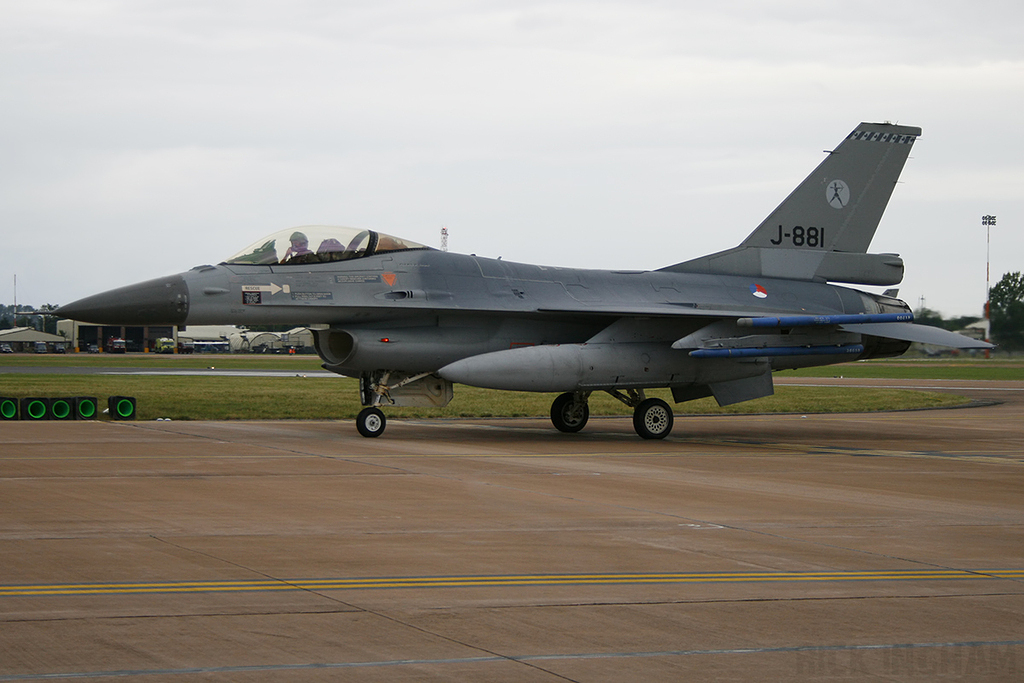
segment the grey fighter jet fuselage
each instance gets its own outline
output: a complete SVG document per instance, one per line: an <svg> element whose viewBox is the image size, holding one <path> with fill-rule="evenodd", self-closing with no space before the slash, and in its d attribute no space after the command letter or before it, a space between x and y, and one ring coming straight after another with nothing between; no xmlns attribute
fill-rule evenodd
<svg viewBox="0 0 1024 683"><path fill-rule="evenodd" d="M914 323L910 308L898 299L831 283L890 286L902 280L903 262L897 255L865 253L919 129L885 124L861 124L739 247L655 271L607 271L537 266L440 251L375 231L317 226L294 228L266 237L225 262L88 297L58 309L58 315L99 324L149 325L166 324L306 325L313 329L316 348L327 370L360 378L363 410L356 425L365 436L379 436L386 424L380 405L444 405L452 399L454 383L506 390L561 392L550 411L554 425L564 432L578 431L587 423L589 394L605 390L634 408L634 427L644 438L662 438L672 429L672 411L663 400L645 397L644 389L668 387L677 402L711 395L724 405L772 394L772 371L903 354L913 340L962 348L984 348L986 343Z"/></svg>

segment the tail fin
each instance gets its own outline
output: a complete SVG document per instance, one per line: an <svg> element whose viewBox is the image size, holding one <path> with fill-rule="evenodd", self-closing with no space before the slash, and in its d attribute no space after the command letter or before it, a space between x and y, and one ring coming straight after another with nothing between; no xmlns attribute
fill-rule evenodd
<svg viewBox="0 0 1024 683"><path fill-rule="evenodd" d="M691 272L787 278L889 286L900 283L903 275L903 262L897 255L866 253L914 142L921 133L921 128L862 122L738 247L668 267L662 270L677 272Z"/></svg>

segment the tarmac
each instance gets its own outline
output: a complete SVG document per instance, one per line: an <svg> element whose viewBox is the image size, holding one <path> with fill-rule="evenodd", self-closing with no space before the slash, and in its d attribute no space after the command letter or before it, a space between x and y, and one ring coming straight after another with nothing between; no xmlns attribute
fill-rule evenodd
<svg viewBox="0 0 1024 683"><path fill-rule="evenodd" d="M391 420L381 439L363 439L350 422L0 422L0 681L84 679L104 681L626 681L739 680L1018 681L1024 670L1024 382L910 383L959 392L981 401L974 408L848 415L677 417L674 434L662 442L637 439L628 418L596 418L578 435L561 434L541 419Z"/></svg>

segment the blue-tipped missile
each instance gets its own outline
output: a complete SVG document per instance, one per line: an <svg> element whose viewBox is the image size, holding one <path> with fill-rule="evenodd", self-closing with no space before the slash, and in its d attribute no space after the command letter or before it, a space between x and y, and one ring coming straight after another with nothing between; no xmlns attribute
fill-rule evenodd
<svg viewBox="0 0 1024 683"><path fill-rule="evenodd" d="M862 344L810 346L747 348L709 349L699 349L689 352L690 356L696 358L739 358L762 357L797 356L862 354L865 348Z"/></svg>
<svg viewBox="0 0 1024 683"><path fill-rule="evenodd" d="M913 312L903 312L902 313L868 314L814 315L800 315L773 317L739 318L735 323L741 327L797 327L831 325L840 325L874 323L912 322L914 318Z"/></svg>

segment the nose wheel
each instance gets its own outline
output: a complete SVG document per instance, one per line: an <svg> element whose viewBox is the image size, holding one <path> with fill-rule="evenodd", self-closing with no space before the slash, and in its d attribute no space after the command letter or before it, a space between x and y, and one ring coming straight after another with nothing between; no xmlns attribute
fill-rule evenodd
<svg viewBox="0 0 1024 683"><path fill-rule="evenodd" d="M356 419L356 426L359 433L363 436L369 438L378 437L383 433L386 426L386 419L384 414L379 408L373 407L369 407L362 410L358 415Z"/></svg>

